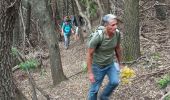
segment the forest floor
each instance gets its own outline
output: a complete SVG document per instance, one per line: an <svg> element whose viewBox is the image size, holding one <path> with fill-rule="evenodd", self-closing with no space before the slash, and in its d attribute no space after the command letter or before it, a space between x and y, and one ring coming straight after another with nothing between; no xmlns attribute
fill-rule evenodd
<svg viewBox="0 0 170 100"><path fill-rule="evenodd" d="M160 25L161 23L155 24L161 26L154 26L155 20L148 22L151 24L146 25L145 29L141 30L140 39L141 48L141 52L142 56L140 58L129 65L133 69L134 69L136 73L136 78L132 79L131 84L120 84L111 97L111 100L159 100L169 90L165 89L160 89L157 83L158 78L159 79L170 70L170 33L169 35L168 30ZM42 50L38 50L32 54L35 56L41 54L43 61L43 66L41 69L37 69L32 72L33 77L37 85L49 94L52 99L50 100L86 100L89 87L90 83L88 79L88 76L86 72L82 72L83 68L83 64L86 60L86 42L83 44L80 43L80 41L75 41L72 36L71 40L71 44L68 50L65 50L62 42L59 43L62 62L63 69L64 73L68 79L68 80L62 82L54 87L52 84L51 72L50 67L48 50L46 49ZM29 100L31 100L32 93L31 91L31 87L29 84L28 78L25 71L20 70L14 71L14 77L16 78L18 87L20 88ZM46 100L44 96L37 90L38 100ZM107 78L106 77L103 83L99 92L100 93L107 82ZM168 67L169 69L164 69Z"/></svg>

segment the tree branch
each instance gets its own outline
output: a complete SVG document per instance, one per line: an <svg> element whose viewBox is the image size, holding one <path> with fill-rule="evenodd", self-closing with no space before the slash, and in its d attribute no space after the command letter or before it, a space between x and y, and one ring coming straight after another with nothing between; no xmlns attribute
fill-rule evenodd
<svg viewBox="0 0 170 100"><path fill-rule="evenodd" d="M11 4L11 5L7 7L8 9L14 6L16 2L16 0Z"/></svg>
<svg viewBox="0 0 170 100"><path fill-rule="evenodd" d="M115 6L113 1L111 0L109 0L109 1L111 5L111 9L113 12L111 13L115 13L116 11L116 6Z"/></svg>
<svg viewBox="0 0 170 100"><path fill-rule="evenodd" d="M160 100L166 100L164 98L169 95L170 95L170 90L169 92L162 96Z"/></svg>
<svg viewBox="0 0 170 100"><path fill-rule="evenodd" d="M79 13L84 19L85 17L85 20L87 21L88 27L88 29L91 33L91 24L89 19L88 18L82 11L79 3L78 0L75 0L77 6L79 11Z"/></svg>
<svg viewBox="0 0 170 100"><path fill-rule="evenodd" d="M99 8L98 8L100 12L101 19L100 20L100 25L102 21L102 17L104 14L104 12L101 5L100 0L99 0L94 1L98 4Z"/></svg>

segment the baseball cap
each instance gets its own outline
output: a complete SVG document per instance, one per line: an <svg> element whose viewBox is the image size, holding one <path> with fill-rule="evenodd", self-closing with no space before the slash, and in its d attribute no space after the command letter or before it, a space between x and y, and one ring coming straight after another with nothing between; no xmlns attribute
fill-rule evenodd
<svg viewBox="0 0 170 100"><path fill-rule="evenodd" d="M71 21L70 16L65 16L64 19L66 21L70 21L70 19Z"/></svg>

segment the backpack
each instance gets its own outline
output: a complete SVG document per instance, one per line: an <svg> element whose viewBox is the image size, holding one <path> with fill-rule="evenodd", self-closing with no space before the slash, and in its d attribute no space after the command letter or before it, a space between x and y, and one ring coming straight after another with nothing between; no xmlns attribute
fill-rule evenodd
<svg viewBox="0 0 170 100"><path fill-rule="evenodd" d="M97 46L96 48L99 48L101 45L104 38L104 33L103 32L105 27L104 26L100 26L94 31L96 32L91 33L88 37L87 44L88 46L91 39L96 37L98 34L100 38L100 41ZM119 32L120 34L120 30L116 29L116 34L117 36Z"/></svg>
<svg viewBox="0 0 170 100"><path fill-rule="evenodd" d="M95 38L98 34L100 38L100 41L97 46L96 48L99 48L101 45L104 37L104 33L103 32L105 27L103 26L99 26L97 29L88 36L87 45L88 45L92 38Z"/></svg>
<svg viewBox="0 0 170 100"><path fill-rule="evenodd" d="M72 29L71 24L72 23L63 23L64 26L63 27L64 33L71 33L71 27Z"/></svg>

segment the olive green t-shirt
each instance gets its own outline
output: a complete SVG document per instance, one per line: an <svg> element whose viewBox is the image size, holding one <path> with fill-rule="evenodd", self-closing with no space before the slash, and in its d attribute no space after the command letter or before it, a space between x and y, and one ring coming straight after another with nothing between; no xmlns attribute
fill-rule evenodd
<svg viewBox="0 0 170 100"><path fill-rule="evenodd" d="M103 34L99 36L99 34L98 34L93 37L92 38L89 42L88 44L88 48L95 48L95 51L93 55L93 60L92 62L101 66L102 67L103 67L112 63L113 63L114 59L115 50L114 49L119 42L120 44L120 33L116 32L115 32L113 37L109 39L108 36L107 38L105 33L101 33Z"/></svg>

